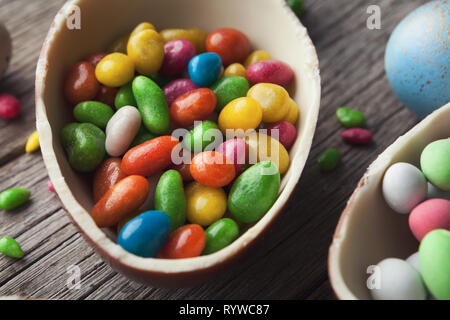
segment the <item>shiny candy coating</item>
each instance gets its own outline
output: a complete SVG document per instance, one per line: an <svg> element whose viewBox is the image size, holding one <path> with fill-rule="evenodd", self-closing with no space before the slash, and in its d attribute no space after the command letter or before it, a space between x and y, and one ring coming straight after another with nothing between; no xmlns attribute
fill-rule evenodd
<svg viewBox="0 0 450 320"><path fill-rule="evenodd" d="M228 77L233 76L239 76L245 78L247 77L247 74L246 69L242 64L238 63L234 63L230 65L224 70L224 76Z"/></svg>
<svg viewBox="0 0 450 320"><path fill-rule="evenodd" d="M4 191L0 193L0 209L8 211L14 210L28 201L30 197L30 191L26 189L22 188L13 188Z"/></svg>
<svg viewBox="0 0 450 320"><path fill-rule="evenodd" d="M141 126L138 131L138 132L133 140L131 144L131 148L133 148L148 141L158 137L153 134L149 132L148 131L145 127L141 125Z"/></svg>
<svg viewBox="0 0 450 320"><path fill-rule="evenodd" d="M126 55L121 53L112 53L103 58L98 64L95 70L95 76L99 82L106 86L113 87L120 87L131 81L134 77L135 69L134 63L132 59ZM93 100L91 99L84 99L81 101L89 100Z"/></svg>
<svg viewBox="0 0 450 320"><path fill-rule="evenodd" d="M409 216L409 225L412 232L420 243L427 233L436 229L442 229L450 231L450 201L443 199L431 199L420 204L414 208Z"/></svg>
<svg viewBox="0 0 450 320"><path fill-rule="evenodd" d="M196 51L194 45L190 42L186 40L182 39L177 39L165 43L164 48L164 61L160 71L162 75L173 77L179 76L186 70L191 59L196 55Z"/></svg>
<svg viewBox="0 0 450 320"><path fill-rule="evenodd" d="M191 81L193 80L187 79L177 79L170 82L166 85L163 87L163 91L166 97L167 103L169 107L170 107L175 100L181 96L187 93L196 89L200 88Z"/></svg>
<svg viewBox="0 0 450 320"><path fill-rule="evenodd" d="M0 253L1 253L12 258L21 259L24 255L24 253L20 245L16 240L12 238L7 236L8 237L4 237L0 238Z"/></svg>
<svg viewBox="0 0 450 320"><path fill-rule="evenodd" d="M20 103L17 98L11 95L7 94L1 94L0 97L0 117L4 119L13 119L19 116L21 111L21 107Z"/></svg>
<svg viewBox="0 0 450 320"><path fill-rule="evenodd" d="M85 60L88 62L95 68L98 64L107 54L105 53L96 53L89 55Z"/></svg>
<svg viewBox="0 0 450 320"><path fill-rule="evenodd" d="M259 102L252 98L245 97L239 98L232 101L227 105L223 108L219 115L218 123L221 130L225 134L227 129L234 130L240 129L244 131L251 129L256 129L260 124L262 120L263 115L263 111L261 106Z"/></svg>
<svg viewBox="0 0 450 320"><path fill-rule="evenodd" d="M226 247L236 240L239 235L239 228L237 224L234 220L228 218L224 218L217 221L213 224L208 227L205 232L206 238L206 244L202 254L205 255L211 254L220 250Z"/></svg>
<svg viewBox="0 0 450 320"><path fill-rule="evenodd" d="M96 97L95 96L95 101L97 101L105 104L112 107L114 106L116 96L118 92L118 89L101 85L98 93Z"/></svg>
<svg viewBox="0 0 450 320"><path fill-rule="evenodd" d="M91 211L90 214L99 228L107 227L113 227L124 218L139 208L145 201L149 192L149 185L147 180L143 177L135 175L131 175L121 180L105 193L103 197L97 202Z"/></svg>
<svg viewBox="0 0 450 320"><path fill-rule="evenodd" d="M268 135L273 137L278 136L277 140L288 150L291 148L294 143L297 136L297 131L295 127L292 123L285 121L281 121L272 124L267 127Z"/></svg>
<svg viewBox="0 0 450 320"><path fill-rule="evenodd" d="M121 230L118 237L117 243L127 251L135 255L146 258L155 257L165 244L169 237L171 224L169 218L165 213L158 211L147 211L130 220Z"/></svg>
<svg viewBox="0 0 450 320"><path fill-rule="evenodd" d="M270 161L274 163L279 170L280 174L286 173L289 167L290 160L289 155L285 147L277 140L273 138L262 133L253 133L245 138L248 147L249 161L250 163L254 163L264 161Z"/></svg>
<svg viewBox="0 0 450 320"><path fill-rule="evenodd" d="M79 62L72 67L69 71L65 80L64 87L64 94L66 99L70 104L75 105L83 101L92 100L96 97L100 87L100 85L96 77L96 68L88 62Z"/></svg>
<svg viewBox="0 0 450 320"><path fill-rule="evenodd" d="M168 215L171 221L171 229L174 230L180 227L185 223L186 217L186 201L184 191L183 180L179 172L175 170L167 170L160 178L156 188L154 201L155 205L155 209L165 213Z"/></svg>
<svg viewBox="0 0 450 320"><path fill-rule="evenodd" d="M109 106L103 103L95 101L87 101L79 103L74 109L73 112L74 118L78 121L82 123L89 123L93 124L102 129L105 129L108 123L113 116L115 112Z"/></svg>
<svg viewBox="0 0 450 320"><path fill-rule="evenodd" d="M127 151L138 132L141 125L141 116L137 108L130 106L126 106L119 109L108 122L106 130L106 140L105 145L106 151L110 156L117 157L123 155Z"/></svg>
<svg viewBox="0 0 450 320"><path fill-rule="evenodd" d="M225 67L233 63L238 62L243 62L245 58L249 55L250 51L250 42L246 35L240 31L232 28L221 28L216 30L209 34L206 43L206 47L208 52L212 52L217 53L221 58Z"/></svg>
<svg viewBox="0 0 450 320"><path fill-rule="evenodd" d="M283 120L283 119L287 114L289 110L290 106L289 94L284 88L276 84L264 83L254 85L248 92L247 96L254 99L259 102L262 108L263 114L263 121L267 123L271 123Z"/></svg>
<svg viewBox="0 0 450 320"><path fill-rule="evenodd" d="M329 172L335 170L338 165L340 161L340 152L336 149L331 149L326 151L320 155L317 161L319 167L322 172Z"/></svg>
<svg viewBox="0 0 450 320"><path fill-rule="evenodd" d="M121 53L126 54L127 52L127 45L129 40L130 34L124 34L112 42L108 48L107 52L110 53Z"/></svg>
<svg viewBox="0 0 450 320"><path fill-rule="evenodd" d="M181 39L187 40L191 42L195 47L198 54L202 53L206 51L206 42L207 34L204 30L197 28L192 28L188 29L166 29L161 31L160 34L165 42L168 42L172 40Z"/></svg>
<svg viewBox="0 0 450 320"><path fill-rule="evenodd" d="M360 128L352 128L344 131L341 134L342 139L347 142L351 144L358 145L366 145L372 142L372 134L369 130Z"/></svg>
<svg viewBox="0 0 450 320"><path fill-rule="evenodd" d="M229 103L234 100L241 97L245 97L249 89L248 81L244 78L235 76L231 77L226 77L226 76L216 81L211 87L211 89L216 95L217 99L217 103L216 110L219 112Z"/></svg>
<svg viewBox="0 0 450 320"><path fill-rule="evenodd" d="M267 60L263 61L257 62L251 65L247 69L247 77L249 81L255 84L260 83L271 83L276 84L281 86L285 86L290 83L294 76L294 72L290 66L283 62L275 60Z"/></svg>
<svg viewBox="0 0 450 320"><path fill-rule="evenodd" d="M179 228L170 234L169 239L166 243L163 248L158 255L158 258L167 259L177 259L192 258L200 256L205 246L206 240L205 233L202 227L196 224L189 224L191 225L186 225Z"/></svg>
<svg viewBox="0 0 450 320"><path fill-rule="evenodd" d="M244 140L240 139L232 139L224 142L216 148L216 151L223 154L227 156L227 159L232 160L235 167L236 177L241 172L247 158L247 146Z"/></svg>
<svg viewBox="0 0 450 320"><path fill-rule="evenodd" d="M121 164L122 160L119 158L109 158L101 163L96 170L94 175L93 182L93 193L94 201L97 202L116 184L127 176L121 169Z"/></svg>
<svg viewBox="0 0 450 320"><path fill-rule="evenodd" d="M287 121L293 124L294 125L296 124L299 118L299 108L296 102L291 98L289 98L289 108L288 112L284 118L282 119L285 121Z"/></svg>
<svg viewBox="0 0 450 320"><path fill-rule="evenodd" d="M183 181L188 182L192 181L194 180L190 172L190 164L186 164L182 163L184 164L176 165L172 166L173 169L179 172L182 177Z"/></svg>
<svg viewBox="0 0 450 320"><path fill-rule="evenodd" d="M145 176L150 176L168 167L171 163L171 157L173 148L180 143L178 140L170 136L162 136L149 141L148 141L129 150L124 156L122 162L122 169L125 173L130 175L133 174Z"/></svg>
<svg viewBox="0 0 450 320"><path fill-rule="evenodd" d="M450 191L450 139L441 139L443 140L438 140L431 143L423 150L420 161L422 170L428 180L436 186L441 189L445 191Z"/></svg>
<svg viewBox="0 0 450 320"><path fill-rule="evenodd" d="M261 61L270 60L271 58L270 54L266 51L262 50L257 50L253 52L246 58L244 65L246 69L247 68L253 64Z"/></svg>
<svg viewBox="0 0 450 320"><path fill-rule="evenodd" d="M246 223L252 223L257 221L263 217L276 201L280 185L280 174L275 164L269 161L263 161L252 166L239 176L234 183L229 194L228 201L228 207L230 212L238 221Z"/></svg>
<svg viewBox="0 0 450 320"><path fill-rule="evenodd" d="M29 153L33 152L39 149L40 148L40 144L38 132L36 131L34 131L29 137L26 144L25 149L26 152Z"/></svg>
<svg viewBox="0 0 450 320"><path fill-rule="evenodd" d="M117 93L114 104L116 108L116 109L120 109L121 107L128 106L132 106L137 107L137 103L133 93L132 86L132 82L130 82L121 87Z"/></svg>
<svg viewBox="0 0 450 320"><path fill-rule="evenodd" d="M216 188L205 186L197 182L193 182L187 186L185 190L186 200L186 206L187 210L186 213L188 221L192 223L201 225L205 227L210 225L223 217L227 207L227 197L225 191L220 188Z"/></svg>
<svg viewBox="0 0 450 320"><path fill-rule="evenodd" d="M236 175L234 163L224 155L214 151L206 151L201 153L200 153L193 158L190 168L192 176L196 181L206 186L213 187L222 187L231 183Z"/></svg>
<svg viewBox="0 0 450 320"><path fill-rule="evenodd" d="M136 35L142 31L147 30L151 30L156 31L156 29L154 25L148 22L143 22L139 24L133 29L133 30L130 35L130 38Z"/></svg>
<svg viewBox="0 0 450 320"><path fill-rule="evenodd" d="M150 76L157 72L162 66L164 58L164 43L162 37L155 31L150 29L146 29L130 37L127 47L127 51L128 55L135 65L137 71L143 75Z"/></svg>
<svg viewBox="0 0 450 320"><path fill-rule="evenodd" d="M341 124L346 128L354 128L363 127L365 123L365 119L364 115L360 112L356 110L352 109L348 107L341 107L336 110L336 115Z"/></svg>
<svg viewBox="0 0 450 320"><path fill-rule="evenodd" d="M203 121L192 129L184 138L183 143L187 148L195 153L198 153L204 150L208 147L209 150L214 149L214 144L217 134L222 136L220 131L216 123L211 121L205 120L207 121Z"/></svg>
<svg viewBox="0 0 450 320"><path fill-rule="evenodd" d="M178 126L183 127L188 127L194 124L195 121L199 121L206 120L214 111L217 101L216 96L212 90L205 88L201 88L189 92L181 96L174 101L170 107L171 120Z"/></svg>
<svg viewBox="0 0 450 320"><path fill-rule="evenodd" d="M222 61L219 55L212 53L208 52L196 56L190 60L188 68L190 78L194 83L200 87L208 87L212 85L218 78L221 72L222 68Z"/></svg>

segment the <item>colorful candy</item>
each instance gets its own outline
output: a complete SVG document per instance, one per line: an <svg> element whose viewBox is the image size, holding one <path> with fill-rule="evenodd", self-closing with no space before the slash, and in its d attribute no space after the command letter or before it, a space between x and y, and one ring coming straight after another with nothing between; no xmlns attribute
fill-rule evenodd
<svg viewBox="0 0 450 320"><path fill-rule="evenodd" d="M228 197L228 208L232 215L239 221L245 223L252 223L257 221L265 215L275 202L280 188L280 174L274 162L264 161L254 165L241 174L234 183Z"/></svg>
<svg viewBox="0 0 450 320"><path fill-rule="evenodd" d="M344 131L341 134L342 139L347 142L351 144L360 145L366 145L372 142L372 134L369 130L360 128L352 128Z"/></svg>
<svg viewBox="0 0 450 320"><path fill-rule="evenodd" d="M302 15L303 11L303 0L288 0L288 4L295 14L299 17Z"/></svg>
<svg viewBox="0 0 450 320"><path fill-rule="evenodd" d="M110 156L117 157L123 155L127 151L136 135L138 132L141 125L141 116L139 112L135 107L130 106L126 106L119 109L109 121L106 128L106 140L105 145L106 151Z"/></svg>
<svg viewBox="0 0 450 320"><path fill-rule="evenodd" d="M250 54L250 42L246 35L240 31L232 28L221 28L216 30L209 34L206 43L206 47L208 52L213 52L218 54L221 58L225 67L233 63L238 62L243 62L246 57Z"/></svg>
<svg viewBox="0 0 450 320"><path fill-rule="evenodd" d="M450 230L450 201L443 199L431 199L420 204L413 209L409 217L409 225L414 236L421 242L427 233L436 229L441 229Z"/></svg>
<svg viewBox="0 0 450 320"><path fill-rule="evenodd" d="M158 255L159 258L166 259L180 259L198 257L202 252L205 246L206 240L205 233L202 227L195 224L191 224L179 228L170 234L169 239L164 246Z"/></svg>
<svg viewBox="0 0 450 320"><path fill-rule="evenodd" d="M193 80L187 79L177 79L168 83L163 89L164 94L165 94L168 106L170 107L175 100L181 96L187 93L196 89L200 88L191 81Z"/></svg>
<svg viewBox="0 0 450 320"><path fill-rule="evenodd" d="M224 142L216 148L216 151L223 154L227 156L227 160L231 160L235 167L236 177L241 172L247 158L247 145L245 141L241 139L232 139Z"/></svg>
<svg viewBox="0 0 450 320"><path fill-rule="evenodd" d="M246 58L244 65L246 69L247 68L255 63L262 61L268 60L272 59L271 58L270 54L266 51L262 50L257 50L253 52Z"/></svg>
<svg viewBox="0 0 450 320"><path fill-rule="evenodd" d="M254 163L264 161L272 161L276 165L279 170L280 174L286 173L289 167L290 160L289 155L287 151L283 145L277 140L273 138L262 133L253 133L245 138L248 147L249 161L250 163Z"/></svg>
<svg viewBox="0 0 450 320"><path fill-rule="evenodd" d="M289 111L290 105L289 95L287 91L282 87L278 85L274 84L266 83L261 83L252 87L248 92L247 96L254 99L259 102L262 108L263 114L262 120L267 123L271 123L283 120Z"/></svg>
<svg viewBox="0 0 450 320"><path fill-rule="evenodd" d="M431 183L428 182L428 187L427 198L430 199L436 199L434 198L450 200L450 192L446 191L444 191L438 188Z"/></svg>
<svg viewBox="0 0 450 320"><path fill-rule="evenodd" d="M86 60L88 62L95 68L98 64L107 54L103 53L94 53L87 57Z"/></svg>
<svg viewBox="0 0 450 320"><path fill-rule="evenodd" d="M341 107L336 110L336 115L341 124L346 128L352 128L363 127L365 123L365 119L364 115L360 112L347 107Z"/></svg>
<svg viewBox="0 0 450 320"><path fill-rule="evenodd" d="M320 169L323 172L328 172L332 171L338 166L340 159L340 152L336 149L330 149L320 155L317 161Z"/></svg>
<svg viewBox="0 0 450 320"><path fill-rule="evenodd" d="M183 143L187 148L195 153L198 153L205 150L209 146L208 150L214 149L214 144L217 134L220 139L222 136L216 123L212 121L202 121L199 125L195 126L184 138Z"/></svg>
<svg viewBox="0 0 450 320"><path fill-rule="evenodd" d="M164 43L162 38L155 30L147 29L130 36L130 38L127 47L127 51L128 55L133 62L137 71L141 74L146 76L150 76L156 73L162 66L164 59Z"/></svg>
<svg viewBox="0 0 450 320"><path fill-rule="evenodd" d="M131 81L133 79L135 71L135 66L133 60L128 56L124 54L120 53L113 53L104 57L98 64L95 69L95 76L98 81L102 84L106 86L113 87L120 87ZM85 98L78 102L89 100L91 100L96 96L97 92L92 98Z"/></svg>
<svg viewBox="0 0 450 320"><path fill-rule="evenodd" d="M13 188L3 191L0 195L0 209L4 210L9 211L13 210L26 203L29 199L31 194L29 190L22 188Z"/></svg>
<svg viewBox="0 0 450 320"><path fill-rule="evenodd" d="M156 136L148 131L145 127L141 125L141 126L138 131L138 132L132 142L130 147L133 148L137 146L153 139L157 137Z"/></svg>
<svg viewBox="0 0 450 320"><path fill-rule="evenodd" d="M38 133L37 131L34 131L29 137L26 144L25 149L26 152L29 153L33 152L39 149L40 147L40 145Z"/></svg>
<svg viewBox="0 0 450 320"><path fill-rule="evenodd" d="M224 70L224 75L225 77L238 76L245 78L247 77L247 73L246 69L242 64L238 63L234 63L230 65Z"/></svg>
<svg viewBox="0 0 450 320"><path fill-rule="evenodd" d="M422 170L428 180L436 186L441 189L445 191L450 191L450 139L441 139L443 140L438 140L431 143L423 150L420 161Z"/></svg>
<svg viewBox="0 0 450 320"><path fill-rule="evenodd" d="M297 132L296 129L292 123L285 121L282 121L274 123L267 127L268 133L271 137L277 136L277 139L288 151L294 143L297 136Z"/></svg>
<svg viewBox="0 0 450 320"><path fill-rule="evenodd" d="M139 24L134 28L129 37L130 38L136 35L142 31L147 30L151 30L156 31L156 29L154 25L148 22L143 22Z"/></svg>
<svg viewBox="0 0 450 320"><path fill-rule="evenodd" d="M172 77L179 76L186 70L191 59L196 55L196 51L194 45L190 42L186 40L182 39L177 39L165 43L164 48L164 61L162 66L160 72L163 75Z"/></svg>
<svg viewBox="0 0 450 320"><path fill-rule="evenodd" d="M228 218L224 218L217 221L208 227L205 232L206 238L206 244L202 254L205 255L211 254L220 250L226 247L236 240L239 235L239 228L237 224L234 220Z"/></svg>
<svg viewBox="0 0 450 320"><path fill-rule="evenodd" d="M108 123L113 116L115 112L109 106L103 103L95 101L86 101L80 103L74 108L73 112L74 118L78 121L82 123L90 123L100 128L105 129Z"/></svg>
<svg viewBox="0 0 450 320"><path fill-rule="evenodd" d="M1 94L0 97L0 117L4 119L13 119L19 116L21 111L21 106L19 101L14 96L6 94Z"/></svg>
<svg viewBox="0 0 450 320"><path fill-rule="evenodd" d="M50 179L47 181L48 190L53 193L55 193L55 190L53 185Z"/></svg>
<svg viewBox="0 0 450 320"><path fill-rule="evenodd" d="M211 87L217 98L217 103L216 110L219 112L228 104L232 101L238 98L246 96L249 89L249 85L247 80L242 77L235 77L224 77L215 82Z"/></svg>
<svg viewBox="0 0 450 320"><path fill-rule="evenodd" d="M190 77L193 82L200 87L208 87L212 85L218 78L221 72L222 68L222 61L219 55L212 53L204 53L194 57L190 60L188 68Z"/></svg>
<svg viewBox="0 0 450 320"><path fill-rule="evenodd" d="M121 167L122 160L119 158L109 158L101 163L97 168L94 175L93 182L93 193L94 201L97 202L116 184L127 176L123 171Z"/></svg>
<svg viewBox="0 0 450 320"><path fill-rule="evenodd" d="M115 99L118 92L118 89L101 85L98 93L96 97L95 98L96 101L100 102L112 107L115 103Z"/></svg>
<svg viewBox="0 0 450 320"><path fill-rule="evenodd" d="M141 176L131 175L121 180L105 193L103 197L97 202L91 211L90 214L99 228L114 226L124 218L138 209L145 201L149 192L149 185L147 179Z"/></svg>
<svg viewBox="0 0 450 320"><path fill-rule="evenodd" d="M183 180L179 172L175 170L167 170L160 178L156 188L154 201L155 203L155 209L165 213L168 215L171 221L172 231L180 227L185 223L186 217L186 202L183 184Z"/></svg>
<svg viewBox="0 0 450 320"><path fill-rule="evenodd" d="M116 108L116 109L120 109L121 107L128 106L132 106L137 107L137 103L133 93L132 86L132 82L130 82L121 87L117 93L114 104Z"/></svg>
<svg viewBox="0 0 450 320"><path fill-rule="evenodd" d="M79 62L72 67L68 73L65 81L64 88L64 94L66 99L70 104L75 105L81 102L95 99L99 90L100 86L99 82L96 77L96 69L91 63L87 62Z"/></svg>
<svg viewBox="0 0 450 320"><path fill-rule="evenodd" d="M255 84L262 83L269 83L276 84L281 86L285 86L290 83L294 76L294 72L289 65L283 62L275 60L266 60L257 62L251 65L247 69L247 77L249 81Z"/></svg>
<svg viewBox="0 0 450 320"><path fill-rule="evenodd" d="M166 43L172 40L181 39L187 40L191 42L195 47L198 54L202 53L206 51L206 43L207 33L199 28L191 28L189 29L166 29L161 31L160 33L165 43Z"/></svg>
<svg viewBox="0 0 450 320"><path fill-rule="evenodd" d="M16 240L11 237L6 236L8 237L2 237L0 240L0 253L1 253L7 256L18 259L22 258L24 255L24 253L20 245Z"/></svg>
<svg viewBox="0 0 450 320"><path fill-rule="evenodd" d="M283 120L292 123L294 126L297 122L299 117L299 108L296 102L291 98L289 98L289 107L288 112L284 118Z"/></svg>
<svg viewBox="0 0 450 320"><path fill-rule="evenodd" d="M263 111L261 106L259 102L252 98L245 97L239 98L232 101L222 109L219 116L218 123L221 130L225 135L226 130L242 130L244 131L256 129L260 124L262 120L263 115Z"/></svg>
<svg viewBox="0 0 450 320"><path fill-rule="evenodd" d="M210 225L223 217L227 208L227 197L224 190L221 188L208 187L197 182L193 182L187 186L185 190L186 202L186 216L189 223L198 224L205 227Z"/></svg>
<svg viewBox="0 0 450 320"><path fill-rule="evenodd" d="M172 104L170 108L170 112L171 120L177 125L181 127L188 127L194 124L195 121L199 121L206 120L214 111L217 101L216 96L212 90L206 88L196 89L197 90L190 91L176 99Z"/></svg>
<svg viewBox="0 0 450 320"><path fill-rule="evenodd" d="M236 174L234 164L223 154L213 151L206 151L201 153L200 153L193 158L190 168L192 176L196 181L206 186L213 187L222 187L231 183L235 177Z"/></svg>

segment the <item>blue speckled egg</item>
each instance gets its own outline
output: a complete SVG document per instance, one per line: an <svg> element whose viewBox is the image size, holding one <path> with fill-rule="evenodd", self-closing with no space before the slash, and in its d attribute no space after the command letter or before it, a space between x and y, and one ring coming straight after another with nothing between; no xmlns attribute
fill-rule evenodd
<svg viewBox="0 0 450 320"><path fill-rule="evenodd" d="M444 105L450 101L450 79L449 75L450 63L450 0L440 0L430 2L418 8L407 16L395 29L388 42L385 57L385 64L387 76L394 92L404 105L420 117L424 117L436 109Z"/></svg>
<svg viewBox="0 0 450 320"><path fill-rule="evenodd" d="M188 68L189 74L192 80L197 86L202 87L209 87L216 81L219 76L221 72L222 65L222 61L219 55L215 53L208 52L198 55L191 59Z"/></svg>
<svg viewBox="0 0 450 320"><path fill-rule="evenodd" d="M158 211L148 211L141 214L128 222L122 229L118 236L117 243L123 248L129 252L139 256L147 258L156 256L162 248L169 237L171 225L171 220L165 213Z"/></svg>

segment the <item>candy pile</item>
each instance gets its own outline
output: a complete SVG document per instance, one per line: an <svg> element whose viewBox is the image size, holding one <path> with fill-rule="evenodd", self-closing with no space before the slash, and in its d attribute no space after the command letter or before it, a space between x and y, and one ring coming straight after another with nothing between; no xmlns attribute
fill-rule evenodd
<svg viewBox="0 0 450 320"><path fill-rule="evenodd" d="M383 179L382 188L384 197L388 205L395 211L401 214L409 214L409 224L411 231L420 243L419 251L405 261L400 259L386 259L379 263L381 282L380 288L371 290L374 299L425 299L427 295L427 289L434 298L441 300L450 300L450 294L450 138L432 142L423 150L420 160L421 170L409 163L397 163L391 166L386 172Z"/></svg>
<svg viewBox="0 0 450 320"><path fill-rule="evenodd" d="M280 188L280 175L286 173L290 163L288 151L293 145L297 136L296 123L299 116L298 107L285 88L294 77L294 72L286 63L271 59L270 54L262 50L251 52L250 40L240 31L230 28L218 29L209 34L199 29L169 29L158 32L151 23L141 23L130 34L119 38L111 46L110 53L96 53L75 64L68 73L64 87L65 99L74 106L73 115L77 121L64 127L61 133L61 141L73 169L79 172L95 172L93 180L93 195L95 204L90 213L97 226L104 228L116 227L118 244L137 256L173 259L194 257L215 252L232 243L239 235L239 223L254 223L263 217L275 202Z"/></svg>

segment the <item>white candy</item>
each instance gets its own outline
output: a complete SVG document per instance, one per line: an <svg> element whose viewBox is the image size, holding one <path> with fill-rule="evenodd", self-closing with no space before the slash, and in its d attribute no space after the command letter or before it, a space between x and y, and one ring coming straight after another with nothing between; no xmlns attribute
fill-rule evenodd
<svg viewBox="0 0 450 320"><path fill-rule="evenodd" d="M450 192L444 191L438 188L429 182L428 183L428 193L427 198L430 199L443 199L450 200Z"/></svg>
<svg viewBox="0 0 450 320"><path fill-rule="evenodd" d="M406 163L396 163L387 170L383 178L382 187L384 197L389 206L396 212L404 214L409 214L413 208L426 199L428 190L426 178L421 171L413 165Z"/></svg>
<svg viewBox="0 0 450 320"><path fill-rule="evenodd" d="M420 275L414 267L404 260L393 258L389 258L382 261L377 265L378 269L377 273L373 276L379 276L378 288L375 288L370 290L373 299L378 300L426 300L427 293Z"/></svg>
<svg viewBox="0 0 450 320"><path fill-rule="evenodd" d="M420 273L419 253L417 252L407 258L406 261L407 262L411 265Z"/></svg>
<svg viewBox="0 0 450 320"><path fill-rule="evenodd" d="M106 140L105 147L107 152L110 156L117 157L123 155L127 150L138 132L141 125L141 116L137 108L130 106L124 106L117 111L107 124L106 133Z"/></svg>

